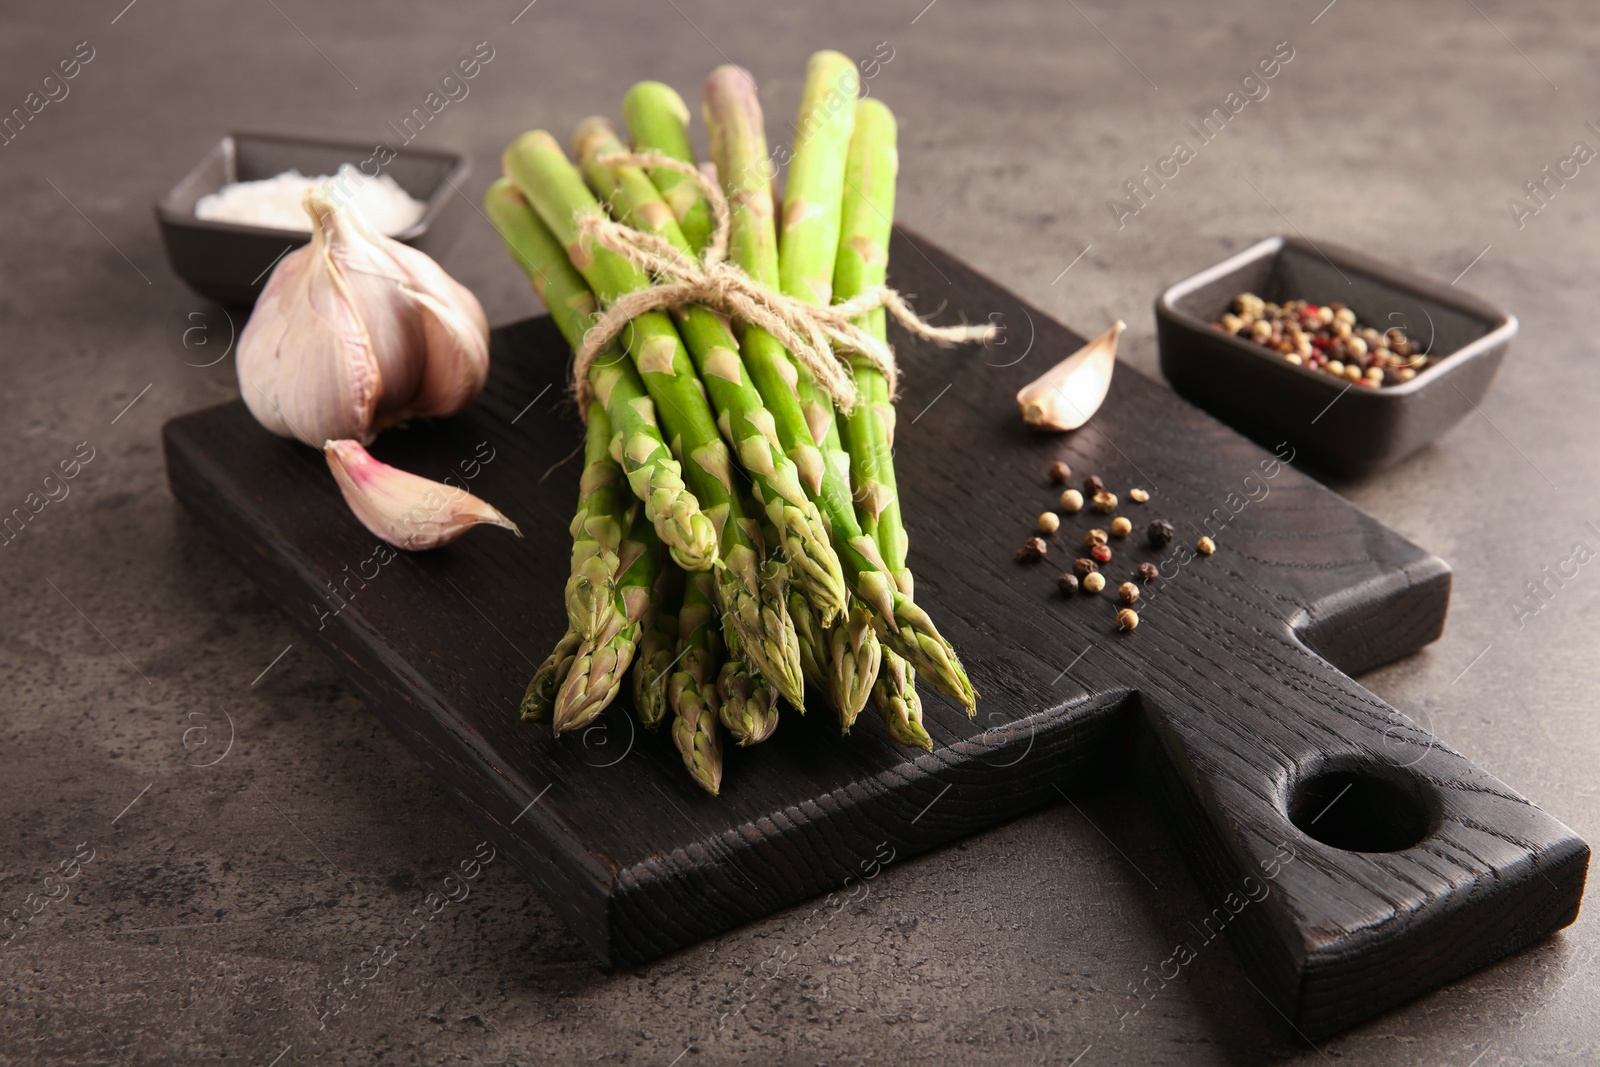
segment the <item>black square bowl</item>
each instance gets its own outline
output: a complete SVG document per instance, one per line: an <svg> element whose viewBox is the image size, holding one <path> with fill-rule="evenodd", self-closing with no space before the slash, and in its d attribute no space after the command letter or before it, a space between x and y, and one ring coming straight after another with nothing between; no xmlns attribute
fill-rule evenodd
<svg viewBox="0 0 1600 1067"><path fill-rule="evenodd" d="M232 133L222 139L154 208L170 265L196 292L227 305L252 305L264 287L272 266L285 252L309 243L310 234L196 218L197 200L233 182L266 179L293 168L306 175L332 174L345 162L357 167L374 155L374 145L264 134ZM395 238L438 258L458 233L462 215L456 192L471 168L464 156L444 151L401 148L383 168L409 195L427 204L421 220Z"/></svg>
<svg viewBox="0 0 1600 1067"><path fill-rule="evenodd" d="M1286 441L1299 459L1336 477L1357 478L1397 463L1452 427L1481 401L1517 329L1517 319L1464 292L1337 246L1277 235L1169 288L1157 300L1155 310L1162 372L1179 394L1271 449ZM1407 383L1379 388L1355 386L1324 372L1289 363L1280 354L1211 326L1242 292L1252 292L1271 303L1302 299L1321 305L1343 302L1361 322L1381 330L1400 326L1432 361Z"/></svg>

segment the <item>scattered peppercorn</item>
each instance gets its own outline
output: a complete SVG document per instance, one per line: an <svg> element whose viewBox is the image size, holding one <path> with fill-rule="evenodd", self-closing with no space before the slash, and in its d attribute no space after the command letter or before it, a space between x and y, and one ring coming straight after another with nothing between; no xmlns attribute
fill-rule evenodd
<svg viewBox="0 0 1600 1067"><path fill-rule="evenodd" d="M1069 594L1076 593L1079 588L1079 580L1073 573L1067 572L1062 574L1058 578L1058 587L1062 593Z"/></svg>
<svg viewBox="0 0 1600 1067"><path fill-rule="evenodd" d="M1147 582L1155 581L1159 576L1159 572L1155 564L1148 562L1144 562L1139 565L1137 572L1140 579Z"/></svg>
<svg viewBox="0 0 1600 1067"><path fill-rule="evenodd" d="M1040 514L1037 520L1037 525L1040 532L1047 535L1055 533L1060 525L1060 519L1055 513L1046 511Z"/></svg>
<svg viewBox="0 0 1600 1067"><path fill-rule="evenodd" d="M1147 538L1150 546L1157 549L1162 549L1172 542L1176 533L1171 523L1165 520L1154 520L1147 529Z"/></svg>
<svg viewBox="0 0 1600 1067"><path fill-rule="evenodd" d="M1149 500L1150 495L1148 491L1142 488L1135 487L1129 490L1129 496L1132 501L1138 503L1143 503Z"/></svg>
<svg viewBox="0 0 1600 1067"><path fill-rule="evenodd" d="M1061 461L1055 461L1049 468L1049 479L1054 484L1065 484L1071 476L1071 468L1065 463Z"/></svg>
<svg viewBox="0 0 1600 1067"><path fill-rule="evenodd" d="M1337 303L1320 307L1297 299L1282 304L1266 303L1254 294L1244 293L1235 298L1232 311L1224 314L1212 325L1221 331L1250 340L1280 355L1288 362L1370 387L1392 386L1411 380L1418 371L1434 362L1397 327L1382 331L1360 324L1352 309Z"/></svg>
<svg viewBox="0 0 1600 1067"><path fill-rule="evenodd" d="M1119 538L1125 538L1131 533L1132 527L1131 521L1125 517L1119 516L1114 518L1111 522L1109 531L1112 536Z"/></svg>
<svg viewBox="0 0 1600 1067"><path fill-rule="evenodd" d="M1099 476L1093 475L1086 477L1083 483L1083 490L1086 495L1092 498L1096 494L1105 491L1105 485Z"/></svg>
<svg viewBox="0 0 1600 1067"><path fill-rule="evenodd" d="M1118 611L1117 616L1117 622L1120 629L1126 631L1132 631L1138 626L1139 622L1138 614L1133 610L1129 608L1123 608Z"/></svg>
<svg viewBox="0 0 1600 1067"><path fill-rule="evenodd" d="M1132 604L1138 601L1140 594L1137 586L1132 582L1122 582L1118 588L1118 592L1122 600L1128 604Z"/></svg>
<svg viewBox="0 0 1600 1067"><path fill-rule="evenodd" d="M1115 510L1118 500L1116 494L1105 491L1094 494L1093 503L1097 510L1108 514Z"/></svg>
<svg viewBox="0 0 1600 1067"><path fill-rule="evenodd" d="M1077 558L1073 564L1073 572L1076 577L1080 579L1086 578L1090 574L1095 573L1098 569L1098 565L1094 560L1087 558Z"/></svg>
<svg viewBox="0 0 1600 1067"><path fill-rule="evenodd" d="M1209 536L1201 536L1197 542L1196 546L1198 551L1203 555L1212 555L1216 550L1215 542Z"/></svg>
<svg viewBox="0 0 1600 1067"><path fill-rule="evenodd" d="M1062 492L1059 502L1063 510L1069 513L1076 513L1082 509L1084 502L1082 494L1077 489L1068 489Z"/></svg>
<svg viewBox="0 0 1600 1067"><path fill-rule="evenodd" d="M1087 531L1084 536L1084 542L1086 546L1090 547L1107 544L1108 536L1105 530L1099 528L1095 528Z"/></svg>
<svg viewBox="0 0 1600 1067"><path fill-rule="evenodd" d="M1112 551L1108 545L1104 544L1098 544L1090 547L1089 551L1091 557L1097 562L1102 564L1109 563L1112 558Z"/></svg>
<svg viewBox="0 0 1600 1067"><path fill-rule="evenodd" d="M1104 588L1105 584L1105 580L1103 575L1097 572L1091 572L1082 579L1082 587L1085 592L1091 594L1099 594Z"/></svg>
<svg viewBox="0 0 1600 1067"><path fill-rule="evenodd" d="M1017 550L1016 557L1017 562L1039 562L1047 553L1047 545L1041 537L1031 537Z"/></svg>

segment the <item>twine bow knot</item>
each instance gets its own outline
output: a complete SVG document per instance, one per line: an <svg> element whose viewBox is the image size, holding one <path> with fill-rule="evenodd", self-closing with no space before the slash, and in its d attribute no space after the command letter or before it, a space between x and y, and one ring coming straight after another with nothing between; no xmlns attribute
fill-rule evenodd
<svg viewBox="0 0 1600 1067"><path fill-rule="evenodd" d="M763 286L726 258L732 214L718 183L697 168L657 152L609 153L596 161L604 165L670 169L692 179L712 209L716 222L710 241L699 260L658 236L613 220L601 212L580 213L575 222L580 234L645 271L656 281L651 287L621 295L604 310L587 333L574 361L574 386L581 408L586 411L591 398L587 374L594 361L633 319L653 311L699 304L769 332L793 354L842 411L853 409L857 398L849 354L861 355L886 377L891 397L898 394L898 370L891 347L852 321L881 306L894 316L910 334L944 344L990 340L997 332L995 325L935 327L915 314L896 290L879 285L849 300L827 306L815 305Z"/></svg>

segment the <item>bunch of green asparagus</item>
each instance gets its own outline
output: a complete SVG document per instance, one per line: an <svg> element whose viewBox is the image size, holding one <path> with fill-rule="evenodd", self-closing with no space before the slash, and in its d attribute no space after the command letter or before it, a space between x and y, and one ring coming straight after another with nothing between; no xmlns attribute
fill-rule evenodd
<svg viewBox="0 0 1600 1067"><path fill-rule="evenodd" d="M617 696L631 664L634 708L646 728L666 722L691 776L713 795L721 788L723 731L742 746L768 739L777 726L780 699L803 713L807 687L827 697L846 734L870 700L896 742L931 750L916 682L925 677L973 713L977 697L955 653L913 597L892 459L895 412L885 376L867 357L849 357L858 400L844 412L774 335L756 326L692 305L637 315L589 367L586 443L565 604L569 628L528 686L521 713L530 722L551 718L557 733L588 724ZM856 66L838 52L820 52L809 62L780 216L775 210L773 176L755 83L740 67L720 67L704 82L702 102L716 174L730 211L728 258L759 284L815 305L845 301L883 285L895 195L896 121L876 99L858 100ZM485 209L572 348L579 349L600 308L658 281L581 228L585 216L608 217L659 239L690 261L702 255L718 221L696 181L677 170L618 159L633 150L694 164L687 105L670 86L644 81L629 91L622 106L631 146L602 118L585 119L574 132L574 163L544 130L521 135L503 153L504 176L486 193ZM856 323L881 341L886 333L881 308Z"/></svg>

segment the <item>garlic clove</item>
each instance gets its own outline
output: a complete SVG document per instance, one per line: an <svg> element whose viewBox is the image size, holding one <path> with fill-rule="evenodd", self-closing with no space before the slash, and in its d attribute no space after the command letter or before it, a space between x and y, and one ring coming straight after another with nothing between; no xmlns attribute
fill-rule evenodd
<svg viewBox="0 0 1600 1067"><path fill-rule="evenodd" d="M409 319L416 324L423 355L419 361L423 370L408 400L389 422L399 422L412 417L430 417L454 414L468 405L482 391L489 372L489 329L486 315L476 297L425 253L380 235L378 241L394 273L404 279L400 284Z"/></svg>
<svg viewBox="0 0 1600 1067"><path fill-rule="evenodd" d="M1062 431L1076 429L1088 422L1107 396L1115 368L1117 341L1126 324L1118 319L1111 328L1056 365L1016 394L1023 420L1027 425Z"/></svg>
<svg viewBox="0 0 1600 1067"><path fill-rule="evenodd" d="M367 332L381 382L381 394L374 414L379 417L403 408L416 391L423 373L423 334L401 290L411 279L384 247L384 238L371 228L354 204L336 205L323 190L311 190L305 195L305 208L313 218L313 245L321 248L323 257L318 273L336 287L342 299Z"/></svg>
<svg viewBox="0 0 1600 1067"><path fill-rule="evenodd" d="M419 477L378 461L356 440L328 440L322 445L327 462L351 510L369 531L392 545L417 552L449 543L476 524L488 523L507 528L521 537L518 527L495 508L465 490Z"/></svg>
<svg viewBox="0 0 1600 1067"><path fill-rule="evenodd" d="M422 366L422 374L412 399L405 409L405 417L426 417L452 414L465 408L481 391L486 383L489 366L488 350L485 336L461 310L424 292L407 289L406 293L414 306L421 325L428 355Z"/></svg>
<svg viewBox="0 0 1600 1067"><path fill-rule="evenodd" d="M325 250L314 242L280 261L241 336L237 364L243 399L256 419L274 433L299 439L314 446L331 437L371 440L370 426L383 386L370 340L345 291L330 272L317 268Z"/></svg>

